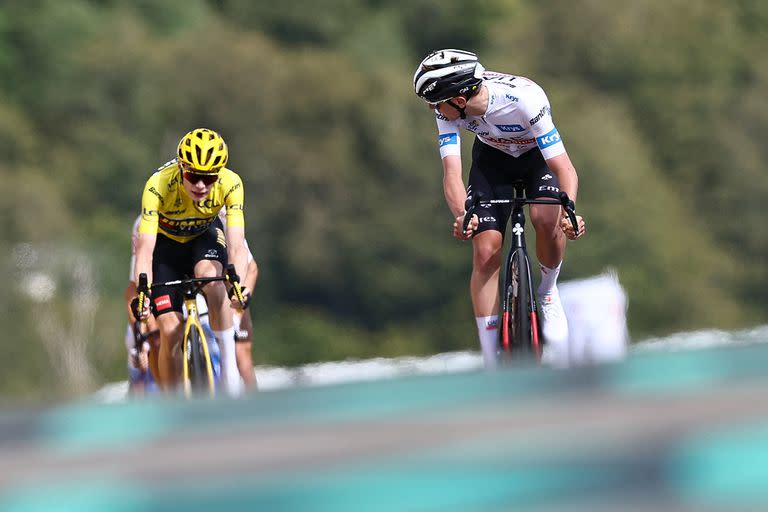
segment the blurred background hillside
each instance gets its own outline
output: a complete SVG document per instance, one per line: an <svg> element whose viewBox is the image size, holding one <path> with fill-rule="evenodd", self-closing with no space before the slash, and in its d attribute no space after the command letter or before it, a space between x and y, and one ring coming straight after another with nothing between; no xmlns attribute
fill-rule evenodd
<svg viewBox="0 0 768 512"><path fill-rule="evenodd" d="M768 3L758 0L644 0L635 2L498 0L467 2L444 0L294 0L276 3L245 0L10 0L0 4L0 171L5 186L0 268L5 285L0 304L4 354L0 361L0 401L39 401L74 395L125 376L123 287L127 284L131 225L139 210L141 189L152 170L171 158L181 135L200 125L218 130L230 144L230 167L244 177L247 239L262 271L252 311L255 326L254 359L257 364L284 365L350 357L417 355L476 348L476 335L468 297L470 247L450 237L451 218L444 201L434 119L410 88L414 67L429 50L443 46L475 50L487 68L531 77L547 90L556 122L580 176L579 211L588 220L588 237L570 245L561 280L584 277L615 267L629 297L629 324L633 338L699 328L736 328L765 322L768 299L768 230L764 228L768 121Z"/></svg>

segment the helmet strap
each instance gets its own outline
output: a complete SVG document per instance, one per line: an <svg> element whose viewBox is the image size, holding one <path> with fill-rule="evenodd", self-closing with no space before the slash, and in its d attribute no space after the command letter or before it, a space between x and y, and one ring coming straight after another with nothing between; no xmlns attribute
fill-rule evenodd
<svg viewBox="0 0 768 512"><path fill-rule="evenodd" d="M451 100L447 100L446 103L458 111L462 120L466 119L466 107L462 108L457 105Z"/></svg>

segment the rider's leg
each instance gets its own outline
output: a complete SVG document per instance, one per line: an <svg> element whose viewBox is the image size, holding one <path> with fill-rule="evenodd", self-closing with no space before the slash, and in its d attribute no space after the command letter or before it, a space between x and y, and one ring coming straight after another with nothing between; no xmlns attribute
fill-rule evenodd
<svg viewBox="0 0 768 512"><path fill-rule="evenodd" d="M255 389L257 385L252 358L252 330L253 330L251 318L247 308L241 317L240 324L240 330L245 332L247 337L236 341L236 358L239 371L245 385L246 389Z"/></svg>
<svg viewBox="0 0 768 512"><path fill-rule="evenodd" d="M175 389L179 381L179 363L173 359L174 348L181 342L183 332L182 317L180 313L173 311L169 311L158 316L157 321L160 332L160 346L158 362L158 367L160 380L159 384L164 391L171 391Z"/></svg>
<svg viewBox="0 0 768 512"><path fill-rule="evenodd" d="M496 356L498 341L498 319L499 299L498 288L502 246L503 240L500 231L488 230L480 233L473 237L473 266L470 283L470 291L485 368L492 368L496 366Z"/></svg>
<svg viewBox="0 0 768 512"><path fill-rule="evenodd" d="M536 232L536 248L541 270L541 280L538 288L540 309L543 323L542 331L547 344L553 347L566 345L568 341L568 327L566 315L562 306L556 284L565 250L566 238L559 225L561 210L559 205L531 205L530 212L530 217Z"/></svg>
<svg viewBox="0 0 768 512"><path fill-rule="evenodd" d="M543 296L548 294L555 288L565 250L566 238L559 225L560 215L560 205L542 205L530 206L530 218L536 232L536 252L542 274L540 285L538 289L539 295Z"/></svg>
<svg viewBox="0 0 768 512"><path fill-rule="evenodd" d="M224 283L219 281L207 284L203 289L207 301L210 325L218 341L221 357L222 381L225 391L230 395L234 396L238 394L240 389L240 378L237 366L236 359L232 311ZM195 277L215 277L221 275L223 269L221 263L215 260L200 260L195 265Z"/></svg>

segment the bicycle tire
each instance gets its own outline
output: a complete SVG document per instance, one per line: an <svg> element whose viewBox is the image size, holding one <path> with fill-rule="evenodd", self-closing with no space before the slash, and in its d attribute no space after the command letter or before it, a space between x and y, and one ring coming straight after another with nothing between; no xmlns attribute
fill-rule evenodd
<svg viewBox="0 0 768 512"><path fill-rule="evenodd" d="M509 308L508 325L510 351L513 355L529 357L533 354L532 339L531 308L531 281L529 261L523 249L519 248L514 251L510 259L508 286L505 292L508 294L506 302Z"/></svg>
<svg viewBox="0 0 768 512"><path fill-rule="evenodd" d="M201 394L205 393L209 390L208 373L204 356L201 337L197 328L193 326L188 335L187 340L187 359L185 362L188 366L190 385L191 383L191 389L194 394Z"/></svg>

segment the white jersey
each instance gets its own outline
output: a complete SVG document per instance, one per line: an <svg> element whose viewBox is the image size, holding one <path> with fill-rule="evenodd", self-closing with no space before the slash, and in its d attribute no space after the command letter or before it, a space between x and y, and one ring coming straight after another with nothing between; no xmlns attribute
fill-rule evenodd
<svg viewBox="0 0 768 512"><path fill-rule="evenodd" d="M467 115L466 119L449 120L435 110L439 134L438 141L441 157L461 154L460 127L472 132L484 143L515 157L519 156L537 146L546 160L566 152L559 134L552 120L550 104L543 89L531 80L523 77L488 71L483 74L483 84L488 90L488 105L485 114L480 116Z"/></svg>

